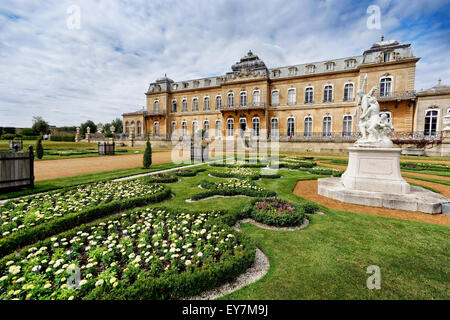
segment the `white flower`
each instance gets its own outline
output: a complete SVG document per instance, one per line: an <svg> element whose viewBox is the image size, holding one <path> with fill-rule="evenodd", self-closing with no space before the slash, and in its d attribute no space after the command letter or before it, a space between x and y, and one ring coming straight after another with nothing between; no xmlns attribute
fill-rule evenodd
<svg viewBox="0 0 450 320"><path fill-rule="evenodd" d="M19 273L21 269L21 267L19 266L11 266L9 269L9 273L15 274L14 275Z"/></svg>
<svg viewBox="0 0 450 320"><path fill-rule="evenodd" d="M192 265L190 264L192 263L191 260L186 260L185 263L186 266Z"/></svg>
<svg viewBox="0 0 450 320"><path fill-rule="evenodd" d="M203 255L202 251L201 253L200 251L197 255L198 257L202 257Z"/></svg>
<svg viewBox="0 0 450 320"><path fill-rule="evenodd" d="M104 280L102 279L98 280L95 284L95 287L102 286L104 284Z"/></svg>

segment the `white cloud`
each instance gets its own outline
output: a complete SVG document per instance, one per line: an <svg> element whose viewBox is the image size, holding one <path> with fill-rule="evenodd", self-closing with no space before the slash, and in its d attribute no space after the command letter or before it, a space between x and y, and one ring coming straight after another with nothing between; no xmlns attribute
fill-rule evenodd
<svg viewBox="0 0 450 320"><path fill-rule="evenodd" d="M261 57L269 67L301 63L360 54L382 35L405 42L412 42L414 54L423 58L417 66L417 89L431 87L440 76L444 82L450 83L449 33L448 20L438 16L426 24L421 17L441 11L445 1L374 1L382 8L382 30L367 30L366 25L366 9L372 2L359 4L351 0L329 1L233 0L137 1L46 1L3 1L0 5L0 126L30 126L33 115L41 115L53 125L75 125L88 119L98 122L110 121L124 112L140 109L145 103L144 93L149 83L165 73L175 80L180 80L222 74L230 70L230 66L250 49ZM66 25L67 7L77 4L81 10L81 30L69 30Z"/></svg>

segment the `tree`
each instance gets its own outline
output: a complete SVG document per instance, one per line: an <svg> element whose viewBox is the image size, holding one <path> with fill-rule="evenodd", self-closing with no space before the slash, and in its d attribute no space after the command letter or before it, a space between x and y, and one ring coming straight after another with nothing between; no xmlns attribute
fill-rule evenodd
<svg viewBox="0 0 450 320"><path fill-rule="evenodd" d="M95 123L91 120L89 120L80 125L80 133L81 135L85 135L87 132L87 127L90 127L90 133L95 133L97 131L97 127Z"/></svg>
<svg viewBox="0 0 450 320"><path fill-rule="evenodd" d="M115 133L122 133L123 131L123 121L119 118L117 118L111 122L111 126L112 124L115 128Z"/></svg>
<svg viewBox="0 0 450 320"><path fill-rule="evenodd" d="M146 147L143 158L143 165L145 169L147 169L151 166L152 162L152 150L150 140L148 136L147 138Z"/></svg>
<svg viewBox="0 0 450 320"><path fill-rule="evenodd" d="M41 117L39 116L35 116L37 117L33 117L33 121L32 130L36 133L40 135L43 135L49 133L50 127L48 123Z"/></svg>
<svg viewBox="0 0 450 320"><path fill-rule="evenodd" d="M38 159L42 159L44 154L44 151L42 143L42 137L40 137L37 142L36 149L36 155Z"/></svg>

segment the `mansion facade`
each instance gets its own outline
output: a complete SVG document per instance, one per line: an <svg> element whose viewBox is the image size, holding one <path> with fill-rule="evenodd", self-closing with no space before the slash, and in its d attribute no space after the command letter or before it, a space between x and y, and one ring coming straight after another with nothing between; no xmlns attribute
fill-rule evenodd
<svg viewBox="0 0 450 320"><path fill-rule="evenodd" d="M204 138L209 139L241 136L245 133L257 138L267 134L268 138L286 141L299 139L341 137L354 137L359 133L358 124L360 115L357 90L362 89L367 92L374 86L379 87L376 93L380 106L380 112L386 114L397 132L408 132L419 131L431 135L439 131L441 118L449 101L441 108L434 101L431 107L425 103L422 111L418 111L418 102L420 95L414 92L416 63L421 59L413 55L410 44L402 44L394 40L386 41L382 38L361 55L318 62L268 69L263 61L251 51L231 68L231 72L219 76L176 82L165 76L151 83L146 94L147 105L145 110L123 114L124 126L124 135L144 139L148 133L152 140L169 140L183 136L190 136L200 130L204 130ZM367 83L365 88L361 88L363 77L367 74ZM437 112L428 112L433 109L443 109ZM430 100L429 94L423 96Z"/></svg>

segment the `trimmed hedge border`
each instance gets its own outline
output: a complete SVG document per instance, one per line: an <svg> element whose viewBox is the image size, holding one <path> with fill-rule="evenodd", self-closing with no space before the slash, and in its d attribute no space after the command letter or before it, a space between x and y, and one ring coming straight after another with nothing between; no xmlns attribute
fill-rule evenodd
<svg viewBox="0 0 450 320"><path fill-rule="evenodd" d="M243 210L243 215L247 216L253 219L258 222L262 223L269 226L282 227L293 227L300 226L304 222L305 216L305 211L303 206L298 206L294 204L290 203L296 209L294 213L290 214L282 214L278 215L270 214L255 209L255 204L259 201L263 201L265 200L260 198L252 200L250 204L246 206Z"/></svg>
<svg viewBox="0 0 450 320"><path fill-rule="evenodd" d="M170 174L163 174L167 176L166 177L162 177L158 175L160 174L156 174L154 175L150 175L146 180L147 182L152 183L173 183L178 181L179 179L176 177Z"/></svg>
<svg viewBox="0 0 450 320"><path fill-rule="evenodd" d="M130 199L118 201L118 200L91 208L85 211L72 213L46 223L41 224L23 231L19 231L7 237L0 239L0 257L7 255L15 250L27 245L73 228L85 223L128 209L148 204L160 202L171 197L171 190L164 186L164 191L144 197Z"/></svg>
<svg viewBox="0 0 450 320"><path fill-rule="evenodd" d="M244 195L252 197L259 197L263 198L276 196L275 192L267 190L261 191L243 188L229 189L216 189L215 184L211 182L206 180L202 180L199 185L206 189L210 189L191 196L191 200L195 201L210 197L216 195L229 196Z"/></svg>
<svg viewBox="0 0 450 320"><path fill-rule="evenodd" d="M267 167L267 163L257 163L237 164L218 163L210 163L209 166L216 167L236 168L263 168Z"/></svg>
<svg viewBox="0 0 450 320"><path fill-rule="evenodd" d="M192 177L196 176L199 172L203 172L207 170L204 168L200 168L198 169L184 169L178 170L174 173L176 176L183 177Z"/></svg>
<svg viewBox="0 0 450 320"><path fill-rule="evenodd" d="M103 288L99 287L81 299L86 300L148 300L177 299L196 295L202 292L221 285L226 282L234 279L250 267L254 261L256 248L254 242L247 236L235 230L231 227L242 217L240 212L221 211L223 215L209 221L208 225L216 224L221 225L236 237L239 242L243 244L244 250L237 255L233 256L228 256L223 260L192 273L184 272L180 274L157 278L152 277L148 271L141 271L138 278L134 283L127 287L114 289L110 292L104 292ZM97 222L77 227L69 231L63 232L60 236L69 238L76 235L76 232L89 230L94 225L120 219L120 215L103 219ZM28 254L27 249L32 247L51 246L51 240L47 238L22 249L19 257L24 257ZM14 253L0 259L0 268L5 268L7 261L17 257ZM163 207L157 207L154 209L169 210L173 212L190 212L194 214L205 212L205 210L197 211L170 209Z"/></svg>
<svg viewBox="0 0 450 320"><path fill-rule="evenodd" d="M230 173L228 172L210 171L211 176L222 178L230 178L245 179L256 180L260 178L264 178L273 179L279 178L282 176L279 174L268 175L266 174L258 174L247 176L249 175L243 175Z"/></svg>

